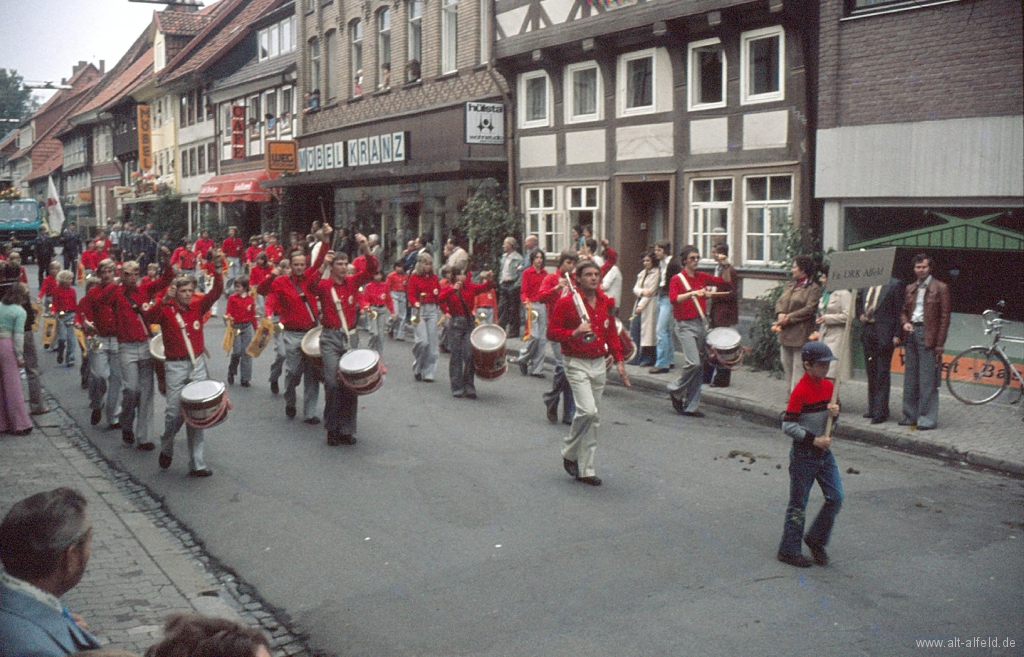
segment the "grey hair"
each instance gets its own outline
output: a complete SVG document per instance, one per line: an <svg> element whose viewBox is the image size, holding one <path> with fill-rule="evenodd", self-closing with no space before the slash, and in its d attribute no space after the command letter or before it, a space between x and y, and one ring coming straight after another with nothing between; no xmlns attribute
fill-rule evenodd
<svg viewBox="0 0 1024 657"><path fill-rule="evenodd" d="M31 582L50 575L59 567L63 553L69 548L78 544L85 539L91 529L86 516L87 500L81 492L67 487L61 487L53 490L35 494L16 503L0 523L0 561L7 572L14 577Z"/></svg>

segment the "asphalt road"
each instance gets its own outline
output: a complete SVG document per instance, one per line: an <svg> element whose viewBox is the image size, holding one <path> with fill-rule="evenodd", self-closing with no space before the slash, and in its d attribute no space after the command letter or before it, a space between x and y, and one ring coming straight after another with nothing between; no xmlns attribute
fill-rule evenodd
<svg viewBox="0 0 1024 657"><path fill-rule="evenodd" d="M828 568L796 569L775 560L788 493L788 439L779 430L713 412L700 421L673 416L667 399L611 385L606 392L596 470L606 483L598 489L573 482L563 471L558 449L566 428L547 424L539 396L551 383L510 373L495 382L477 381L478 401L451 399L443 355L437 383L416 383L411 376L411 344L390 342L383 355L390 371L381 391L360 398L358 445L328 448L322 428L286 420L282 400L268 390L269 349L256 363L254 387L229 389L234 408L228 422L207 432L207 462L216 474L208 480L189 480L183 430L170 471L159 470L155 454L123 448L118 431L86 430L105 453L147 484L220 560L309 631L312 645L329 654L353 656L456 655L877 655L917 653L916 639L1008 639L1015 644L980 654L1024 654L1024 513L1021 481L850 442L834 445L847 497L829 549L833 562ZM72 375L44 354L44 383L84 428L89 426L86 394ZM225 379L221 320L212 320L207 331L213 378ZM808 509L815 514L822 500L816 488ZM162 429L162 397L156 415Z"/></svg>

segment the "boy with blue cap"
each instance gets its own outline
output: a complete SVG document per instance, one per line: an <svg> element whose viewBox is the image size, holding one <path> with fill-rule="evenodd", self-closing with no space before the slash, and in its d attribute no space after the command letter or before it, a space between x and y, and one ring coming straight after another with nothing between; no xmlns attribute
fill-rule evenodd
<svg viewBox="0 0 1024 657"><path fill-rule="evenodd" d="M827 417L837 418L840 410L838 403L831 403L834 383L826 378L830 362L836 360L828 346L818 340L803 344L802 351L804 374L792 391L787 408L783 416L782 430L794 440L790 455L790 498L786 513L783 535L777 555L778 561L798 567L823 566L829 564L825 547L829 541L835 518L841 508L843 496L838 468L830 448L832 439L826 435ZM809 532L804 537L805 511L811 489L816 480L821 488L825 501ZM802 555L801 540L810 548L812 560Z"/></svg>

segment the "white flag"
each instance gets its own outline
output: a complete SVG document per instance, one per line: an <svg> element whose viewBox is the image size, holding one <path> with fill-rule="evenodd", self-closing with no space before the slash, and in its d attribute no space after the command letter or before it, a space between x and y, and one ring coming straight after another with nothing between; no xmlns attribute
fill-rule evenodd
<svg viewBox="0 0 1024 657"><path fill-rule="evenodd" d="M61 205L53 179L51 174L48 180L48 195L46 201L46 206L48 217L48 223L50 232L60 234L65 220L65 216Z"/></svg>

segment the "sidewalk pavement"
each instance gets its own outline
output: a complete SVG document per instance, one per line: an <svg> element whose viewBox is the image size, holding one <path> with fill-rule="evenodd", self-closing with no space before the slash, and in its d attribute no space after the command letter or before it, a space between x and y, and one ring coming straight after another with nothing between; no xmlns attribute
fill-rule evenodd
<svg viewBox="0 0 1024 657"><path fill-rule="evenodd" d="M177 612L229 618L263 630L271 638L274 657L309 654L301 639L288 632L259 602L245 594L250 591L227 572L217 568L186 529L171 518L145 488L108 463L51 395L44 395L52 412L34 417L36 428L27 436L0 436L0 518L19 499L60 486L74 487L86 496L94 529L90 561L82 581L62 598L69 610L81 614L105 646L140 654L161 639L165 616Z"/></svg>
<svg viewBox="0 0 1024 657"><path fill-rule="evenodd" d="M902 376L894 374L890 402L891 420L875 426L861 416L868 411L867 384L863 371L856 371L853 379L841 383L839 397L842 407L842 413L833 433L836 438L854 440L955 462L984 467L1019 477L1024 476L1024 443L1021 405L1007 403L1016 397L1016 391L1007 390L994 402L977 406L963 404L949 394L944 380L940 387L939 422L936 430L918 431L898 425L902 406ZM731 385L726 389L703 385L701 400L705 406L740 413L748 419L778 426L789 397L784 381L765 372L754 372L747 366L732 372ZM665 387L678 376L676 369L667 374L651 375L648 367L627 366L627 372L634 389L665 397L665 413L673 413ZM517 355L523 341L511 338L506 344L509 355ZM517 366L511 364L507 376L520 376ZM609 375L609 384L621 385L617 374ZM681 354L676 353L676 363L682 363ZM693 426L698 427L703 420L696 419Z"/></svg>

